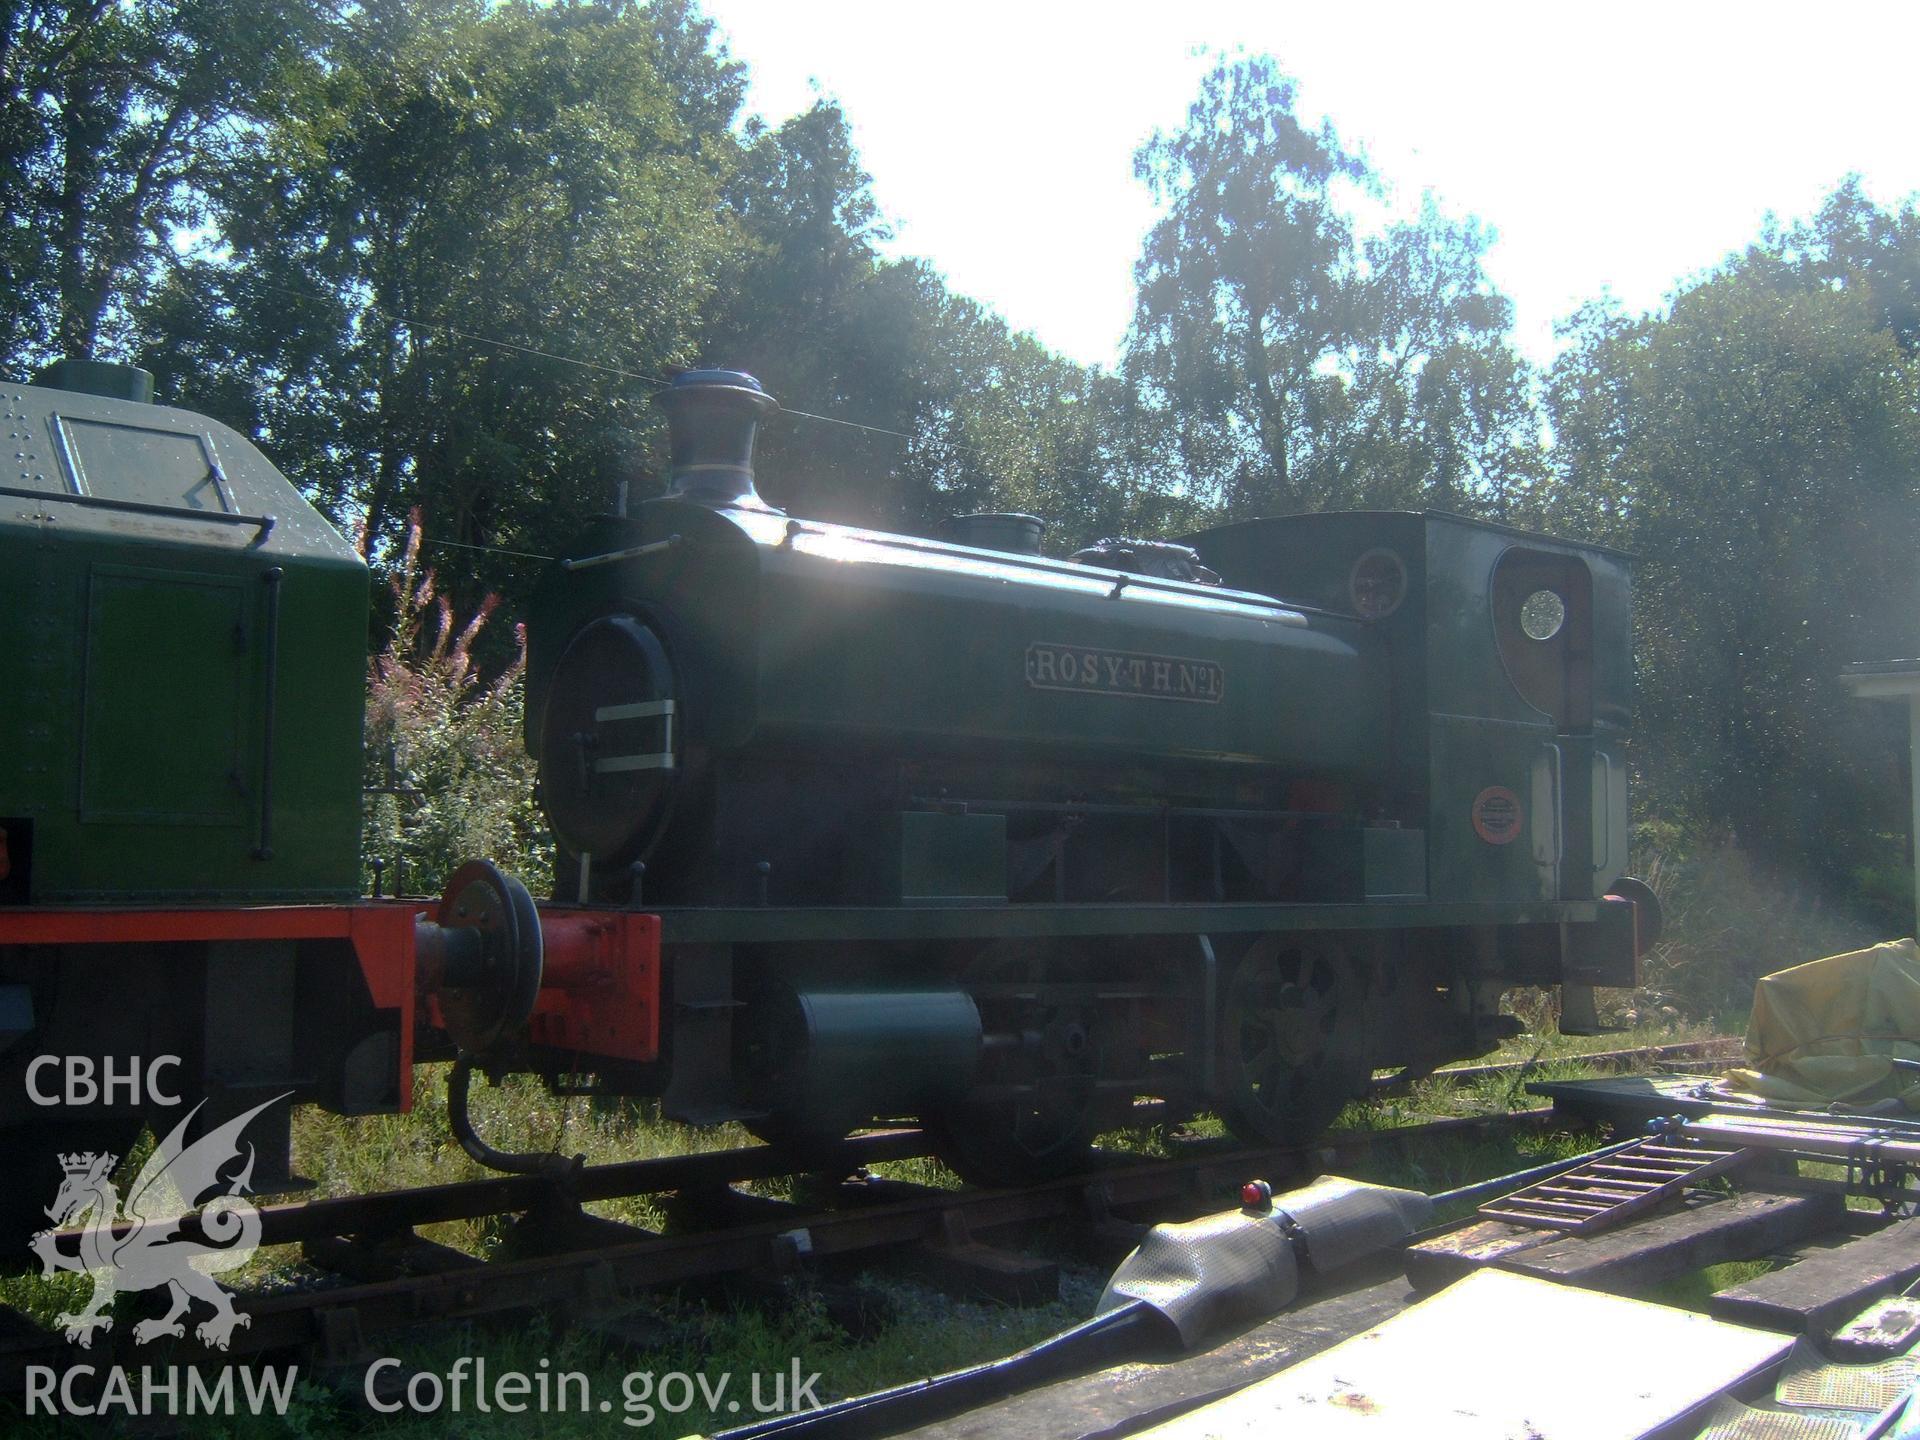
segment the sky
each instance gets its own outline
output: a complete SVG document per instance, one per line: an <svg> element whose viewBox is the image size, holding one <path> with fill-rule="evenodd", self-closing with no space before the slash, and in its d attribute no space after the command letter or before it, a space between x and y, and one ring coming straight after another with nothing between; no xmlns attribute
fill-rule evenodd
<svg viewBox="0 0 1920 1440"><path fill-rule="evenodd" d="M1181 0L1168 4L891 0L702 0L752 78L749 107L776 122L826 95L844 106L879 205L896 233L885 253L927 258L955 287L1075 361L1113 365L1133 308L1132 267L1156 210L1132 169L1132 152L1156 130L1178 128L1214 55L1270 53L1299 81L1302 116L1326 116L1391 185L1390 204L1410 216L1428 191L1448 214L1478 217L1497 237L1485 264L1493 283L1515 303L1517 344L1537 361L1552 358L1555 324L1604 292L1642 312L1756 237L1765 216L1804 217L1851 171L1883 205L1920 193L1920 148L1911 96L1913 55L1920 52L1920 4L1578 3L1301 5L1285 0Z"/></svg>

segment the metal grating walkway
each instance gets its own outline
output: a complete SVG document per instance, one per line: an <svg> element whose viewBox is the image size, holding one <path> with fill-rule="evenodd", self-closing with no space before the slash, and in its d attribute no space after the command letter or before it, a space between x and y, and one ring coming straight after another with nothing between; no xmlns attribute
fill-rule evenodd
<svg viewBox="0 0 1920 1440"><path fill-rule="evenodd" d="M1490 1219L1573 1234L1590 1233L1656 1207L1700 1181L1733 1168L1757 1152L1751 1150L1710 1148L1682 1137L1659 1135L1481 1206L1478 1213Z"/></svg>

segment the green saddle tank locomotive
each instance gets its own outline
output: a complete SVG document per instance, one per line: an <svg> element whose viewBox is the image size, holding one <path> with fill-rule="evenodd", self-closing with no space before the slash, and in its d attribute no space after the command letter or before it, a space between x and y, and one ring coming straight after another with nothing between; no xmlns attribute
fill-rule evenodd
<svg viewBox="0 0 1920 1440"><path fill-rule="evenodd" d="M938 541L793 518L761 501L752 474L755 428L777 403L737 371L688 371L665 392L673 457L665 495L589 523L530 603L527 741L559 853L557 893L541 902L484 860L462 868L432 902L358 894L366 565L247 439L209 419L151 404L118 368L67 366L1 392L16 462L0 486L0 592L9 698L0 708L0 1139L35 1213L58 1176L55 1149L123 1144L162 1104L125 1077L168 1056L166 1098L220 1120L284 1094L351 1114L405 1108L417 1059L442 1057L660 1099L665 1114L807 1144L888 1117L922 1120L964 1176L999 1182L1070 1171L1095 1135L1141 1113L1219 1112L1239 1135L1282 1144L1311 1138L1384 1067L1417 1072L1489 1049L1516 1027L1498 1003L1511 985L1561 986L1563 1025L1592 1025L1594 987L1631 984L1659 920L1650 891L1625 876L1631 670L1628 566L1615 552L1438 513L1334 513L1247 521L1167 541L1105 541L1064 561L1041 555L1033 516L961 516ZM258 1191L291 1181L284 1104L254 1119ZM521 1164L486 1148L456 1112L454 1131L482 1159Z"/></svg>

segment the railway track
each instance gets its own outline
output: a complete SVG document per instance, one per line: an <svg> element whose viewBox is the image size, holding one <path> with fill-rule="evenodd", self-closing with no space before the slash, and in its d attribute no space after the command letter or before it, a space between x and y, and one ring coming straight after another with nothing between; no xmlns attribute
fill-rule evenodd
<svg viewBox="0 0 1920 1440"><path fill-rule="evenodd" d="M325 1277L310 1284L234 1297L248 1323L233 1332L228 1358L297 1351L315 1354L322 1363L349 1364L379 1332L542 1309L584 1318L616 1312L649 1287L843 1260L913 1246L944 1265L1017 1286L1026 1260L975 1238L1012 1227L1070 1220L1108 1231L1117 1244L1145 1230L1148 1216L1217 1207L1251 1176L1280 1179L1391 1147L1474 1133L1493 1134L1540 1124L1552 1113L1546 1109L1452 1118L1376 1131L1334 1133L1312 1148L1247 1148L1218 1140L1179 1140L1172 1158L1152 1160L1114 1153L1083 1174L1018 1190L942 1189L873 1177L869 1166L931 1153L927 1137L911 1128L855 1136L829 1154L767 1146L586 1167L565 1183L535 1176L503 1176L400 1191L261 1206L261 1246L301 1245L303 1258ZM128 1345L124 1330L111 1333L106 1346L78 1353L56 1332L0 1309L0 1390L18 1390L27 1365L71 1363L77 1355L97 1364ZM485 1261L418 1235L416 1226L516 1212L517 1259ZM664 1235L591 1215L583 1204L644 1194L674 1194L678 1213L724 1220L717 1228ZM802 1173L825 1179L829 1193L823 1203L804 1205L741 1194L733 1184ZM208 1358L197 1345L160 1341L138 1348L139 1364ZM182 1239L202 1237L198 1214L180 1221ZM1674 1046L1640 1053L1643 1061L1668 1057ZM63 1247L77 1247L78 1232L62 1232Z"/></svg>
<svg viewBox="0 0 1920 1440"><path fill-rule="evenodd" d="M1493 1064L1453 1066L1434 1071L1429 1078L1452 1085L1465 1085L1500 1076L1521 1076L1548 1065L1576 1064L1603 1070L1619 1070L1678 1062L1736 1058L1744 1042L1740 1037L1714 1037L1709 1039L1658 1046L1591 1052ZM1371 1087L1374 1094L1386 1093L1405 1084L1398 1075L1377 1078Z"/></svg>

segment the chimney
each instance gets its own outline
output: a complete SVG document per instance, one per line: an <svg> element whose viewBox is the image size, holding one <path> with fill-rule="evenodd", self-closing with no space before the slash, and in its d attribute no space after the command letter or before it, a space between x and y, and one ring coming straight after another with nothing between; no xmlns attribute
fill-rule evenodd
<svg viewBox="0 0 1920 1440"><path fill-rule="evenodd" d="M780 407L751 374L721 368L684 371L655 400L667 411L671 460L667 495L724 508L771 509L758 495L754 484L753 449L759 419Z"/></svg>

